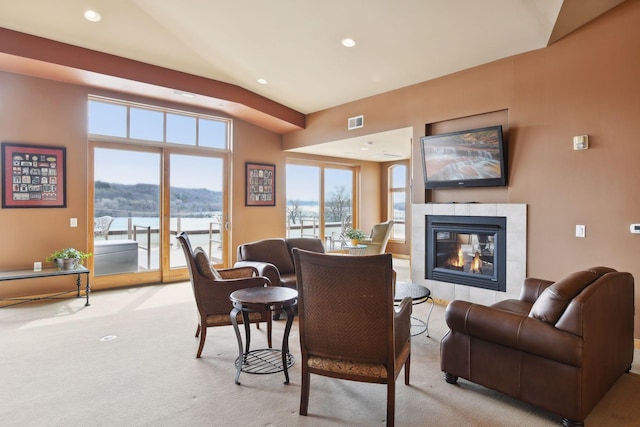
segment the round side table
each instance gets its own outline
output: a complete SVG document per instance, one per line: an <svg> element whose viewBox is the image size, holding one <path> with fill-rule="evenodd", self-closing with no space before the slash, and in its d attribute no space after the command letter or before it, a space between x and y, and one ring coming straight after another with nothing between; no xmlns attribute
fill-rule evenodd
<svg viewBox="0 0 640 427"><path fill-rule="evenodd" d="M298 292L291 288L276 286L248 288L237 290L231 293L229 297L234 307L230 313L230 318L233 325L238 343L239 356L236 360L236 370L235 383L239 385L240 371L263 374L284 371L285 379L284 384L289 384L288 368L294 364L294 358L289 352L288 339L295 313L295 307L297 303ZM262 311L280 309L286 313L287 317L281 351L268 349L249 351L250 345L250 333L249 312L256 311ZM244 351L237 321L237 313L242 313L246 339L246 345ZM274 351L281 354L281 364L269 357Z"/></svg>
<svg viewBox="0 0 640 427"><path fill-rule="evenodd" d="M412 316L411 335L414 336L419 335L426 331L426 336L429 337L428 324L434 305L434 301L430 294L430 289L417 284L397 280L394 301L399 303L404 297L411 297L413 306L431 300L431 307L426 322Z"/></svg>
<svg viewBox="0 0 640 427"><path fill-rule="evenodd" d="M349 250L349 255L356 256L363 256L365 253L367 246L365 245L356 245L354 246L350 245L346 245L345 248Z"/></svg>

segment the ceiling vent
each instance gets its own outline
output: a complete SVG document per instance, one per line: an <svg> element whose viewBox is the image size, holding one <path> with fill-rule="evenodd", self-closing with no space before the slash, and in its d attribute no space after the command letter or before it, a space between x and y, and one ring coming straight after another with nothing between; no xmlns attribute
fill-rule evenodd
<svg viewBox="0 0 640 427"><path fill-rule="evenodd" d="M364 119L363 114L359 116L353 117L348 119L348 130L351 130L361 128L364 126Z"/></svg>

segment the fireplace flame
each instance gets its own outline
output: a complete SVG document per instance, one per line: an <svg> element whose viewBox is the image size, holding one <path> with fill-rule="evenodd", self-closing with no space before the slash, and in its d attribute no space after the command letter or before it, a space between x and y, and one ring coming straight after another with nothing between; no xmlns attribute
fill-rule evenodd
<svg viewBox="0 0 640 427"><path fill-rule="evenodd" d="M449 265L454 267L458 267L460 268L464 266L464 256L462 250L463 249L459 249L457 256L457 258L453 256L449 259Z"/></svg>
<svg viewBox="0 0 640 427"><path fill-rule="evenodd" d="M481 263L482 263L479 252L476 252L473 259L472 264L471 262L470 272L475 273L480 273Z"/></svg>

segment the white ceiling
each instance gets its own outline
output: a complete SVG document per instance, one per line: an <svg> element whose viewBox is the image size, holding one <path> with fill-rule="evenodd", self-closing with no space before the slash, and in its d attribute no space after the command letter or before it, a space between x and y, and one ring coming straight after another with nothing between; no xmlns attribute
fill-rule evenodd
<svg viewBox="0 0 640 427"><path fill-rule="evenodd" d="M306 114L435 78L516 54L547 47L562 9L581 0L269 0L19 0L0 0L0 27L30 34L236 85ZM591 0L589 8L598 3L597 11L578 18L581 25L622 0ZM102 22L92 24L83 18L83 12L90 7L102 15ZM327 145L340 151L360 151L362 140L357 140L354 146L345 148L346 141ZM346 37L354 38L356 47L345 48L339 42ZM268 85L258 84L259 77L267 79Z"/></svg>

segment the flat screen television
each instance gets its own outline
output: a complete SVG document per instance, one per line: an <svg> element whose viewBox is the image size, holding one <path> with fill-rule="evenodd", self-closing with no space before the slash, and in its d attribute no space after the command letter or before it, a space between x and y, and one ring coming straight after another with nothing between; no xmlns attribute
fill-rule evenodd
<svg viewBox="0 0 640 427"><path fill-rule="evenodd" d="M502 186L506 186L506 147L503 140L502 125L426 136L421 138L421 146L424 181L426 189Z"/></svg>

